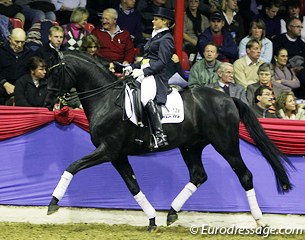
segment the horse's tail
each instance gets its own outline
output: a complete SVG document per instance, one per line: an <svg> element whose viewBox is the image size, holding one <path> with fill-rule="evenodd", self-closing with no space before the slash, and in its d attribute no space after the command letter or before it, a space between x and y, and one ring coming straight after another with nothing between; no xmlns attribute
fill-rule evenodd
<svg viewBox="0 0 305 240"><path fill-rule="evenodd" d="M270 139L267 135L257 119L255 115L252 111L247 105L237 98L233 98L235 104L239 112L240 118L244 124L251 137L254 141L257 147L261 152L271 166L275 174L278 192L281 193L287 192L293 188L293 186L290 181L287 172L286 167L287 163L293 170L294 167L286 155L284 155Z"/></svg>

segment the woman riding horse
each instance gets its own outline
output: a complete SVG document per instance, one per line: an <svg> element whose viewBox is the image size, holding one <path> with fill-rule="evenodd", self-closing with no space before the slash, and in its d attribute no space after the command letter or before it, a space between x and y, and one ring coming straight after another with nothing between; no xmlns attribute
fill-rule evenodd
<svg viewBox="0 0 305 240"><path fill-rule="evenodd" d="M167 218L167 224L170 225L178 219L178 213L186 202L208 178L202 162L202 151L209 143L226 160L233 170L246 193L252 215L258 226L265 226L262 213L257 202L253 184L252 174L242 159L239 147L239 126L242 121L256 145L273 169L277 187L279 192L288 192L292 187L286 168L291 164L288 158L280 152L266 134L250 108L238 99L227 96L221 92L205 87L199 87L181 92L185 111L184 120L180 123L164 124L165 131L169 133L168 138L169 145L162 148L155 149L155 151L168 150L178 147L188 169L189 179L185 186L172 203ZM122 81L117 79L109 71L93 58L87 54L76 51L64 52L62 61L54 66L51 76L48 80L48 92L45 105L52 111L55 98L63 92L69 91L72 87L76 88L89 123L91 139L96 149L91 153L73 162L66 168L53 192L48 208L48 215L55 213L59 208L58 202L63 198L72 180L77 173L85 169L110 161L124 181L135 200L146 214L149 220L148 231L154 231L157 227L155 223L156 211L140 188L136 176L128 159L128 155L138 155L150 151L150 133L148 128L140 128L123 117L122 110L116 103L117 98L121 94L123 86ZM141 134L144 143L139 147L135 140Z"/></svg>
<svg viewBox="0 0 305 240"><path fill-rule="evenodd" d="M172 10L166 8L160 7L154 15L153 22L152 20L153 26L152 38L148 41L144 47L144 56L142 61L127 67L124 70L125 74L130 74L132 70L132 76L138 80L141 84L141 101L147 112L148 116L156 141L156 147L166 146L168 143L166 139L166 135L164 135L160 116L157 110L154 100L156 97L156 102L161 105L166 103L167 95L168 81L170 77L167 71L167 67L171 61L171 58L174 52L174 42L172 34L170 32L169 27L174 19L174 15Z"/></svg>

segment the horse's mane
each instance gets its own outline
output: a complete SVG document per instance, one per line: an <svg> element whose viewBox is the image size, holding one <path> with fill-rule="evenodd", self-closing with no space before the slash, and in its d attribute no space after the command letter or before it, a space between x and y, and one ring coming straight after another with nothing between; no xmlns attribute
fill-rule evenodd
<svg viewBox="0 0 305 240"><path fill-rule="evenodd" d="M67 51L63 52L64 56L64 58L68 58L70 57L76 59L85 63L90 63L96 66L99 71L99 73L102 73L104 77L111 81L116 81L117 79L115 75L111 72L110 72L108 68L107 68L103 65L102 60L100 62L98 58L95 58L88 54L84 52L75 50L74 51L70 50ZM93 70L91 67L90 70Z"/></svg>

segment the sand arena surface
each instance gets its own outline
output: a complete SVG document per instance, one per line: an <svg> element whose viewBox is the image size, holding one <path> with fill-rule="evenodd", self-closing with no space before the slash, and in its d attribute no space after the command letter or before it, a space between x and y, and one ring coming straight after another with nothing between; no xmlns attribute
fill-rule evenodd
<svg viewBox="0 0 305 240"><path fill-rule="evenodd" d="M61 207L58 212L48 216L46 215L47 211L47 206L38 207L8 206L4 205L0 205L0 222L24 222L36 224L52 224L75 223L102 223L111 225L116 224L125 224L133 226L148 226L148 220L143 211L123 210L95 209L91 208L73 208ZM230 227L233 225L240 227L256 227L255 223L250 213L218 213L196 212L184 212L180 212L178 221L173 224L173 226L180 226L189 227L194 225L199 226L205 224L216 227ZM268 214L264 214L264 221L270 226L277 228L293 228L297 227L301 228L305 228L305 215L298 215ZM161 211L157 211L157 215L156 222L158 226L166 226L166 220L167 212Z"/></svg>

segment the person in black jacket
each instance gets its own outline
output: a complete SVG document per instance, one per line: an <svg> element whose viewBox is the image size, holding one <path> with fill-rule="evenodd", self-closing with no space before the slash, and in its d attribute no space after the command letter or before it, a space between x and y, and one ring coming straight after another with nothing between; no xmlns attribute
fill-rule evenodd
<svg viewBox="0 0 305 240"><path fill-rule="evenodd" d="M15 90L15 106L39 107L43 107L43 106L47 92L47 80L45 79L46 71L46 63L43 59L36 56L32 56L29 60L26 67L27 71L28 72L16 81Z"/></svg>
<svg viewBox="0 0 305 240"><path fill-rule="evenodd" d="M64 31L62 27L60 26L52 26L49 30L49 34L48 36L49 42L38 49L34 54L42 58L46 61L47 67L48 68L58 63L60 59L59 53L64 50L62 45L64 37Z"/></svg>
<svg viewBox="0 0 305 240"><path fill-rule="evenodd" d="M29 58L33 55L33 51L24 46L26 38L26 34L24 30L20 28L13 29L9 39L9 43L5 45L0 47L0 105L8 104L9 100L14 94L15 83L17 79L21 77L25 72L24 68Z"/></svg>
<svg viewBox="0 0 305 240"><path fill-rule="evenodd" d="M144 47L144 53L143 60L130 66L126 67L123 71L129 73L132 71L132 75L137 81L141 83L141 101L147 112L149 121L150 121L154 135L156 139L156 144L155 148L168 145L167 141L162 128L160 116L156 108L155 102L160 105L165 104L167 99L168 81L172 74L168 69L172 61L171 59L174 52L174 40L169 28L174 19L174 14L172 10L163 7L159 7L158 11L154 13L152 38L148 41Z"/></svg>

